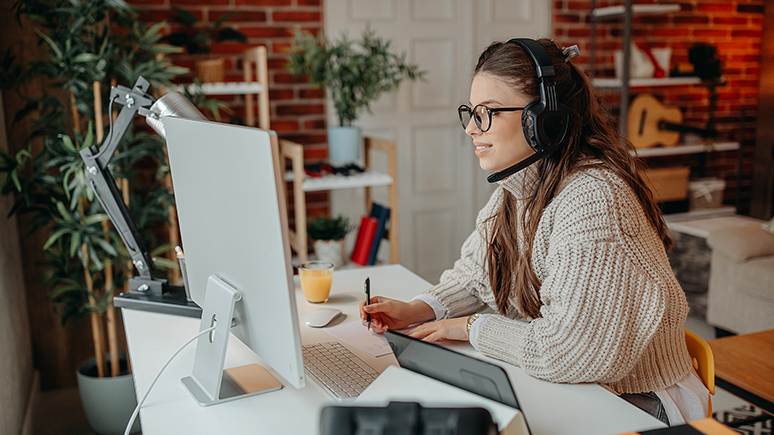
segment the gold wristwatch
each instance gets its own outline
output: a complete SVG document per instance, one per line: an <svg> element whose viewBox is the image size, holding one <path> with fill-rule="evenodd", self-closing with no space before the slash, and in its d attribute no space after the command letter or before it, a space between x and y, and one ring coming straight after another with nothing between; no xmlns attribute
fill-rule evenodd
<svg viewBox="0 0 774 435"><path fill-rule="evenodd" d="M468 339L470 338L470 331L472 324L482 315L479 313L478 313L470 315L467 319L466 326L466 331Z"/></svg>

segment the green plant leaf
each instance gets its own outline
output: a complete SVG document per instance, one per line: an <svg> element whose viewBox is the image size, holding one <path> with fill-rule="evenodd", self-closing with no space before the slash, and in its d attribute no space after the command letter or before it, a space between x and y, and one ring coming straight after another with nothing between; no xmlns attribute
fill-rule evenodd
<svg viewBox="0 0 774 435"><path fill-rule="evenodd" d="M101 214L95 214L84 218L84 224L88 226L105 221L109 219L108 215L103 213L99 213Z"/></svg>
<svg viewBox="0 0 774 435"><path fill-rule="evenodd" d="M70 248L69 253L70 257L71 257L75 256L77 252L78 253L81 242L81 237L80 233L76 232L75 231L72 235L70 242Z"/></svg>
<svg viewBox="0 0 774 435"><path fill-rule="evenodd" d="M44 245L42 249L45 250L49 249L58 239L69 232L69 229L60 229L53 233L48 239Z"/></svg>
<svg viewBox="0 0 774 435"><path fill-rule="evenodd" d="M114 247L109 243L105 240L101 238L95 238L94 241L96 243L108 254L112 256L116 256L119 254L118 253Z"/></svg>
<svg viewBox="0 0 774 435"><path fill-rule="evenodd" d="M74 146L70 137L65 135L59 135L59 136L62 140L62 142L67 149L74 152L78 149Z"/></svg>

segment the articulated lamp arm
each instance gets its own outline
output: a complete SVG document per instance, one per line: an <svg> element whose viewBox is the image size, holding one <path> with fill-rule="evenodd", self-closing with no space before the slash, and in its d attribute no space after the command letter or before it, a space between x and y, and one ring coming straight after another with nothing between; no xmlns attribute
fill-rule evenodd
<svg viewBox="0 0 774 435"><path fill-rule="evenodd" d="M133 222L114 179L108 168L108 164L126 130L137 113L157 120L159 116L148 109L156 100L146 93L149 83L141 76L131 90L118 85L111 89L110 104L117 103L124 106L108 134L107 139L100 148L95 145L79 151L87 170L87 184L90 186L121 237L139 274L137 278L130 280L130 291L149 292L160 296L166 289L166 280L153 279L154 263Z"/></svg>

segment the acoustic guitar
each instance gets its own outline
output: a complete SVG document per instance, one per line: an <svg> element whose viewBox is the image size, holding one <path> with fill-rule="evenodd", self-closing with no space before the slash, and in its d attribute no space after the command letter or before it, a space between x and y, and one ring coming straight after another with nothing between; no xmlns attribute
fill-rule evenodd
<svg viewBox="0 0 774 435"><path fill-rule="evenodd" d="M644 93L636 96L629 107L627 137L636 149L650 148L658 145L669 147L675 146L679 141L681 132L690 132L706 138L719 136L715 129L704 129L682 125L682 113L678 107L665 106L650 94Z"/></svg>

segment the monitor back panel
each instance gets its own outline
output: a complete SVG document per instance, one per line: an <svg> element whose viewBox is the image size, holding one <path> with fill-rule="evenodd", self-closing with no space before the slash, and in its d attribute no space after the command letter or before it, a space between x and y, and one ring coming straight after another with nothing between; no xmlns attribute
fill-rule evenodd
<svg viewBox="0 0 774 435"><path fill-rule="evenodd" d="M164 117L173 184L191 295L195 302L202 305L209 275L217 275L242 293L243 300L236 304L235 315L236 325L231 331L297 389L305 384L291 263L286 208L279 172L279 155L276 134L270 131L211 122Z"/></svg>

